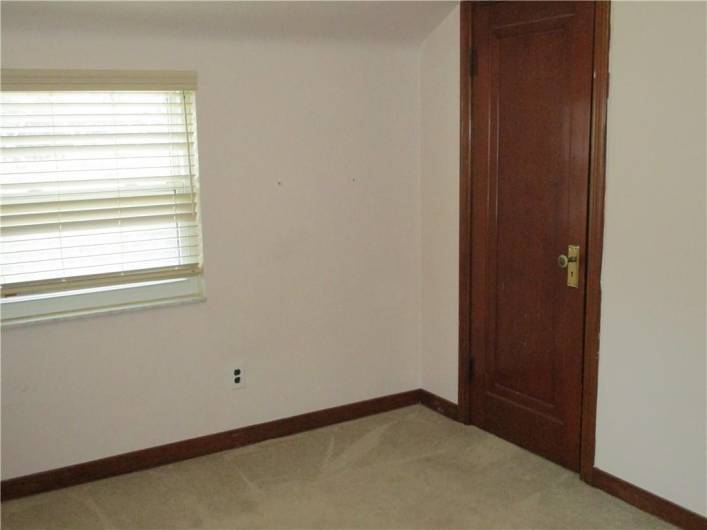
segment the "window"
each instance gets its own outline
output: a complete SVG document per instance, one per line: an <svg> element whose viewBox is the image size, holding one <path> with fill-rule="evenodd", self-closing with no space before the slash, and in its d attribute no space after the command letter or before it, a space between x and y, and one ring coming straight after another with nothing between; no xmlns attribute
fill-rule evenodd
<svg viewBox="0 0 707 530"><path fill-rule="evenodd" d="M202 297L201 273L202 262L194 74L162 73L3 71L3 89L0 93L0 275L3 323L47 318L149 304L182 301Z"/></svg>

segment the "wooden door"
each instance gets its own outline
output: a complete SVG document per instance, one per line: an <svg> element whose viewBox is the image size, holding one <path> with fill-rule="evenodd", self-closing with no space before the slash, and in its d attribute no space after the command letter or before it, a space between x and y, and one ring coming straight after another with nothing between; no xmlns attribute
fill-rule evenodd
<svg viewBox="0 0 707 530"><path fill-rule="evenodd" d="M589 2L497 2L474 4L472 11L472 120L470 148L472 209L471 214L471 420L479 426L574 470L579 468L584 318L587 223L594 4ZM577 288L568 286L568 270L558 267L558 256L568 254L568 245L580 246Z"/></svg>

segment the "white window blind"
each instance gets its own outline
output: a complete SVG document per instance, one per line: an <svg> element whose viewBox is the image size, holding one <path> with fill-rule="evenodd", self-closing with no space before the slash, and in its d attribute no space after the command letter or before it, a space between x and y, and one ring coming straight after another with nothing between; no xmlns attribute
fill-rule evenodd
<svg viewBox="0 0 707 530"><path fill-rule="evenodd" d="M200 274L202 258L195 103L193 90L77 90L74 83L66 90L44 91L40 88L0 92L0 277L3 298L47 293L68 292L105 286L191 277Z"/></svg>

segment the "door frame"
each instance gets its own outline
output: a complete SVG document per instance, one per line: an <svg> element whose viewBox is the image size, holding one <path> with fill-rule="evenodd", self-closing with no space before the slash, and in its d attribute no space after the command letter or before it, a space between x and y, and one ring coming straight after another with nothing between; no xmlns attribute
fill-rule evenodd
<svg viewBox="0 0 707 530"><path fill-rule="evenodd" d="M580 448L580 477L591 485L594 466L601 289L600 280L603 248L607 104L609 76L610 1L596 1L595 6L590 147L588 223L586 258L585 328L584 335ZM471 272L474 259L471 237L472 206L471 127L472 92L471 71L473 56L471 32L472 2L462 0L460 18L460 198L459 263L459 335L458 400L459 420L466 424L471 424L472 327L470 318L472 303L484 306L483 302L473 298L471 291Z"/></svg>

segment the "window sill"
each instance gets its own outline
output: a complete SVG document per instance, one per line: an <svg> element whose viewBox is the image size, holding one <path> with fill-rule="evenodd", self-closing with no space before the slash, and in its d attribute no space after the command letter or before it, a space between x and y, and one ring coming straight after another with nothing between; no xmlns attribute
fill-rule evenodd
<svg viewBox="0 0 707 530"><path fill-rule="evenodd" d="M43 299L10 301L9 304L23 304L20 310L7 310L4 301L1 307L2 313L1 329L30 326L45 323L88 318L96 316L109 315L155 308L192 304L206 301L203 289L203 279L198 277L170 282L155 282L93 292L56 296L53 300Z"/></svg>

